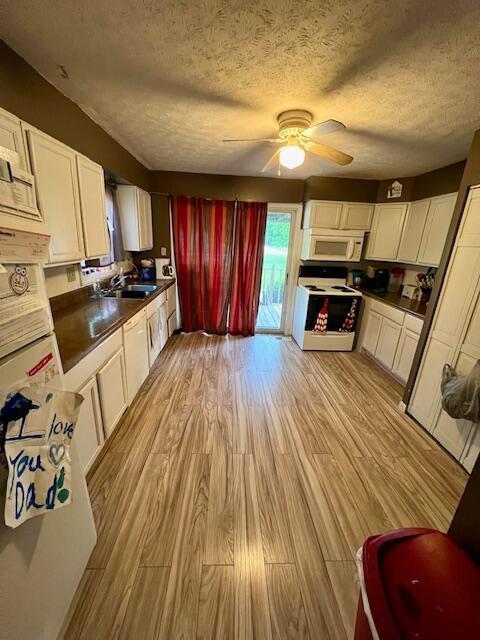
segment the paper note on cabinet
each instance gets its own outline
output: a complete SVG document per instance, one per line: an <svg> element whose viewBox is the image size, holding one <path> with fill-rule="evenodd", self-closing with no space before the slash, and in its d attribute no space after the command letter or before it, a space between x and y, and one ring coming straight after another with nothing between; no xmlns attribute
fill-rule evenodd
<svg viewBox="0 0 480 640"><path fill-rule="evenodd" d="M5 441L5 459L8 470L5 500L5 522L9 527L15 528L30 518L56 510L71 503L71 475L70 444L73 437L78 414L83 398L78 394L50 389L34 383L13 393L1 394L4 403L0 413L0 418L6 428L4 435Z"/></svg>

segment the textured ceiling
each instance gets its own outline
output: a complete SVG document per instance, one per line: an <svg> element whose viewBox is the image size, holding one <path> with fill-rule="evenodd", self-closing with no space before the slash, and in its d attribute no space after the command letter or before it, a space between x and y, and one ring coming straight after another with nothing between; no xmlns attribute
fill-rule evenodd
<svg viewBox="0 0 480 640"><path fill-rule="evenodd" d="M75 102L150 169L257 175L275 147L268 144L222 144L221 138L270 136L276 133L276 115L285 109L304 108L313 112L315 122L332 117L346 123L348 130L322 137L321 142L339 148L354 156L354 163L343 168L311 156L300 169L283 172L285 177L328 175L380 178L418 174L465 158L474 130L480 127L480 2L476 0L395 0L242 0L234 1L196 0L110 0L19 0L4 5L0 36L56 87Z"/></svg>

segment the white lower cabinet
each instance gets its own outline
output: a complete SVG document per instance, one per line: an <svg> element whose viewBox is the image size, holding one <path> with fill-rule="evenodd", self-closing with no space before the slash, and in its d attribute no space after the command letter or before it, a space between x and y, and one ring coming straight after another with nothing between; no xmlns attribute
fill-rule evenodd
<svg viewBox="0 0 480 640"><path fill-rule="evenodd" d="M98 372L97 375L105 436L108 438L116 427L128 404L127 399L125 376L125 370L124 351L121 347L106 363Z"/></svg>
<svg viewBox="0 0 480 640"><path fill-rule="evenodd" d="M167 301L166 305L167 307L166 311L168 319L168 338L172 335L177 328L176 298L176 286L171 286L167 291Z"/></svg>
<svg viewBox="0 0 480 640"><path fill-rule="evenodd" d="M401 310L367 297L364 302L365 307L360 334L359 347L369 353L386 369L392 372L394 376L404 383L408 380L423 323L422 319L411 315Z"/></svg>
<svg viewBox="0 0 480 640"><path fill-rule="evenodd" d="M159 315L160 337L160 347L162 351L168 341L169 333L168 326L167 307L166 303L163 303L159 310Z"/></svg>
<svg viewBox="0 0 480 640"><path fill-rule="evenodd" d="M373 355L375 354L382 323L382 316L374 311L372 310L368 310L364 319L366 326L363 344L362 343L363 348Z"/></svg>
<svg viewBox="0 0 480 640"><path fill-rule="evenodd" d="M84 399L80 411L75 432L75 440L80 463L81 467L86 474L102 447L104 442L103 426L100 402L96 376L93 376L78 392Z"/></svg>
<svg viewBox="0 0 480 640"><path fill-rule="evenodd" d="M149 353L147 327L147 318L145 308L124 324L123 329L123 338L125 354L125 362L128 404L131 404L149 372Z"/></svg>
<svg viewBox="0 0 480 640"><path fill-rule="evenodd" d="M148 335L149 357L149 366L152 367L161 350L160 331L160 310L158 309L152 313L148 319Z"/></svg>
<svg viewBox="0 0 480 640"><path fill-rule="evenodd" d="M406 383L408 379L417 347L419 338L419 335L410 329L402 328L402 330L399 341L392 370L397 377Z"/></svg>
<svg viewBox="0 0 480 640"><path fill-rule="evenodd" d="M392 369L395 356L400 337L402 326L396 323L387 318L383 318L378 340L377 347L375 353L376 358L388 369Z"/></svg>
<svg viewBox="0 0 480 640"><path fill-rule="evenodd" d="M168 337L172 336L174 332L176 329L176 316L174 312L168 319Z"/></svg>

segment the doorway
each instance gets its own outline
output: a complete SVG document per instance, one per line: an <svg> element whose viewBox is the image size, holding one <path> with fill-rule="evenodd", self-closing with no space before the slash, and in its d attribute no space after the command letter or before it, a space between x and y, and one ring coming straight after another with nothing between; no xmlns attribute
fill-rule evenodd
<svg viewBox="0 0 480 640"><path fill-rule="evenodd" d="M273 333L284 333L285 329L289 301L291 297L290 292L290 275L293 265L292 257L299 205L281 205L269 204L267 216L260 295L260 300L256 326L257 331Z"/></svg>

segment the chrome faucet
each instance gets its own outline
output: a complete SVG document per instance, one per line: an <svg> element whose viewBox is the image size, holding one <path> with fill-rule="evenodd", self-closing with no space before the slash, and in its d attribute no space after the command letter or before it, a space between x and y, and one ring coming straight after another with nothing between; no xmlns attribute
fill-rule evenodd
<svg viewBox="0 0 480 640"><path fill-rule="evenodd" d="M111 290L121 286L127 279L131 277L129 274L125 274L119 273L120 274L116 274L111 278L110 283Z"/></svg>

